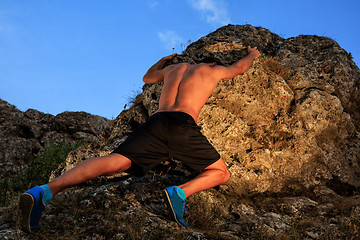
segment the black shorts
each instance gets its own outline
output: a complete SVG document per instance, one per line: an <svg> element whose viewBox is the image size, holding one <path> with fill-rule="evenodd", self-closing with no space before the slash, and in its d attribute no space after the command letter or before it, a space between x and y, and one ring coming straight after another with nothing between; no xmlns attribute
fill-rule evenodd
<svg viewBox="0 0 360 240"><path fill-rule="evenodd" d="M146 122L138 129L131 133L125 141L112 152L118 153L128 158L132 161L132 166L127 172L137 175L144 175L154 167L163 161L175 159L183 162L187 166L196 171L200 171L220 159L219 154L200 131L200 128L189 114L182 112L158 112L148 118Z"/></svg>

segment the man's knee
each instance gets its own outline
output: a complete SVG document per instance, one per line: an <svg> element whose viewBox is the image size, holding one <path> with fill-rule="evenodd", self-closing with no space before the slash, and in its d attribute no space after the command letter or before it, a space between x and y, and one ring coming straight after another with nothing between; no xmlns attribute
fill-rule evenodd
<svg viewBox="0 0 360 240"><path fill-rule="evenodd" d="M218 177L221 183L219 184L223 184L225 183L229 180L230 176L230 173L226 165L224 164L225 165L220 168L218 168Z"/></svg>
<svg viewBox="0 0 360 240"><path fill-rule="evenodd" d="M226 183L229 180L230 176L230 171L229 171L227 166L223 160L221 158L221 163L223 163L219 165L219 169L221 172L222 184Z"/></svg>
<svg viewBox="0 0 360 240"><path fill-rule="evenodd" d="M226 183L230 178L230 174L231 176L230 172L227 167L222 171L224 172L223 175L223 183Z"/></svg>
<svg viewBox="0 0 360 240"><path fill-rule="evenodd" d="M131 161L127 158L122 155L115 153L113 153L106 157L110 160L106 162L104 168L107 168L107 170L105 174L103 175L107 175L110 176L124 171L131 167Z"/></svg>
<svg viewBox="0 0 360 240"><path fill-rule="evenodd" d="M216 170L216 178L219 180L219 184L223 184L227 182L228 181L230 177L230 173L224 161L220 158L218 161L209 166L210 167L204 168L207 170Z"/></svg>

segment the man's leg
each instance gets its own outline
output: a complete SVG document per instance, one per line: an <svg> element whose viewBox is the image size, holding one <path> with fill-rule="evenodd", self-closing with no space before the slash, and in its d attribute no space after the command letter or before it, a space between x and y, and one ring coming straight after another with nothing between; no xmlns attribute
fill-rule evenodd
<svg viewBox="0 0 360 240"><path fill-rule="evenodd" d="M229 180L230 174L224 161L220 158L219 160L204 169L205 170L194 179L177 187L178 186L171 186L165 189L164 192L165 202L168 206L170 210L170 216L177 222L187 227L188 227L183 218L183 216L186 211L186 206L187 202L185 198L197 192L208 189L224 183Z"/></svg>
<svg viewBox="0 0 360 240"><path fill-rule="evenodd" d="M86 160L70 170L66 172L48 184L37 186L27 191L21 195L19 205L21 215L20 218L20 224L23 229L28 232L35 232L39 230L41 226L39 221L46 204L59 192L67 187L82 183L89 180L102 175L112 175L127 170L131 165L131 161L127 158L119 154L114 153L108 156L95 158Z"/></svg>
<svg viewBox="0 0 360 240"><path fill-rule="evenodd" d="M220 158L219 160L204 169L204 171L195 178L192 180L179 186L185 193L185 196L188 197L193 194L219 185L223 184L229 180L230 174L226 165L222 159Z"/></svg>
<svg viewBox="0 0 360 240"><path fill-rule="evenodd" d="M53 196L64 189L68 187L82 183L99 176L106 175L111 175L122 172L128 169L131 165L131 160L120 154L114 153L107 156L94 158L86 160L80 163L80 164L66 172L48 184Z"/></svg>

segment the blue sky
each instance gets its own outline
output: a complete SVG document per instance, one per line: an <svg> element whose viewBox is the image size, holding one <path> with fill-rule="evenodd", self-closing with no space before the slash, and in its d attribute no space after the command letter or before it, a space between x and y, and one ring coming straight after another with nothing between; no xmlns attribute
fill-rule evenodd
<svg viewBox="0 0 360 240"><path fill-rule="evenodd" d="M356 0L335 1L331 0L293 0L279 1L259 0L255 2L239 0L140 0L129 1L103 0L0 0L0 97L24 111L30 108L55 115L64 111L83 111L113 119L123 110L125 105L141 91L143 75L147 69L162 57L176 52L181 53L188 44L226 24L249 24L266 28L284 38L306 34L330 37L339 43L341 47L352 54L358 66L360 62L359 32L360 14L360 1Z"/></svg>

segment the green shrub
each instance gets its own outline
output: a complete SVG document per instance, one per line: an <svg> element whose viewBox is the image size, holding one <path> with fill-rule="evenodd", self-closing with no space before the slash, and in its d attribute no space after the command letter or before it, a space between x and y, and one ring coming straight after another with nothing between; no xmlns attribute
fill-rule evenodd
<svg viewBox="0 0 360 240"><path fill-rule="evenodd" d="M38 157L34 159L27 169L24 170L22 174L21 173L8 179L0 180L0 189L1 193L0 198L0 206L4 206L8 205L12 195L17 192L23 192L31 187L47 183L50 175L51 171L57 168L60 163L64 162L69 152L70 152L76 149L85 143L83 141L79 141L74 144L63 142L58 144L52 143L48 144Z"/></svg>

